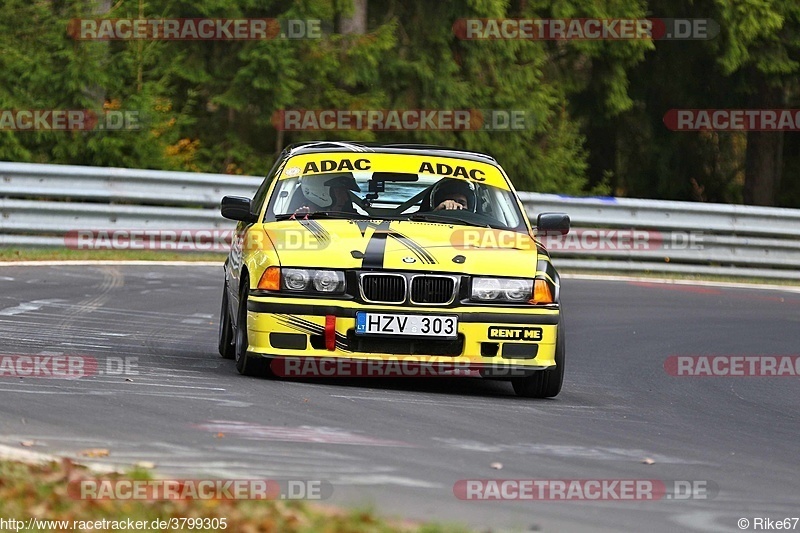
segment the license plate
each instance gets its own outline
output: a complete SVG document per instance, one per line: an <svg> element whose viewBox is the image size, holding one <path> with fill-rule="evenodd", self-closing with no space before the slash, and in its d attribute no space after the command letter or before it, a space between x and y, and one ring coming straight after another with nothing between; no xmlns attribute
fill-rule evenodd
<svg viewBox="0 0 800 533"><path fill-rule="evenodd" d="M457 338L458 317L445 315L421 315L356 312L356 335L406 335L432 337Z"/></svg>

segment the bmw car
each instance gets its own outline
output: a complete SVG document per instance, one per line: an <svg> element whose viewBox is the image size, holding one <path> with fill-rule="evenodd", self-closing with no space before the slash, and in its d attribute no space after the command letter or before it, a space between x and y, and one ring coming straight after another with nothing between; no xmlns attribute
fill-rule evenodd
<svg viewBox="0 0 800 533"><path fill-rule="evenodd" d="M540 398L556 396L562 388L565 360L565 335L560 300L560 278L538 236L569 232L569 217L563 213L540 213L532 226L509 178L494 157L471 151L426 145L382 144L319 141L295 144L285 148L252 199L226 196L221 203L221 215L238 223L225 267L219 333L219 354L235 361L236 370L245 375L275 375L276 363L294 360L368 362L403 361L448 363L451 368L468 369L470 375L510 381L517 396Z"/></svg>

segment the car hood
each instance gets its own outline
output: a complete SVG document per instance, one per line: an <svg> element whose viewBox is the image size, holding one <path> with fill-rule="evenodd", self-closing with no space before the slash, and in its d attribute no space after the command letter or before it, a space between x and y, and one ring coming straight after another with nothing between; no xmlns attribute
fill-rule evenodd
<svg viewBox="0 0 800 533"><path fill-rule="evenodd" d="M270 223L262 226L278 254L281 266L337 268L341 269L382 268L394 270L413 270L525 277L534 277L537 265L537 244L528 234L467 226L410 221L297 219Z"/></svg>

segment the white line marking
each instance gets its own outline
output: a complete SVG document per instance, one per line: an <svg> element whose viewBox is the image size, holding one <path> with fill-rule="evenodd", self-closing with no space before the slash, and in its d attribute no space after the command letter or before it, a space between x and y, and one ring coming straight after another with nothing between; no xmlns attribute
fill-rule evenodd
<svg viewBox="0 0 800 533"><path fill-rule="evenodd" d="M572 459L586 459L604 461L621 461L640 460L645 457L652 457L656 463L673 464L709 464L704 462L690 460L653 453L646 450L611 447L590 447L575 445L558 445L537 443L501 444L450 438L440 438L434 437L433 440L440 442L451 448L468 451L492 453L518 453L528 455L540 455L552 457Z"/></svg>
<svg viewBox="0 0 800 533"><path fill-rule="evenodd" d="M21 303L14 307L10 307L0 310L0 316L12 316L32 311L36 311L47 305L63 301L64 300L51 299L46 300L33 300L35 301Z"/></svg>
<svg viewBox="0 0 800 533"><path fill-rule="evenodd" d="M424 488L439 489L444 488L444 485L407 477L386 475L375 475L367 474L365 475L345 475L339 476L336 480L336 484L347 485L392 485L417 488Z"/></svg>
<svg viewBox="0 0 800 533"><path fill-rule="evenodd" d="M29 377L27 381L19 381L18 376L7 376L12 379L5 383L6 385L23 384L28 384L36 380L58 381L58 383L68 383L73 384L79 380L86 383L97 384L101 383L106 384L114 384L118 385L122 382L118 380L105 380L94 377L74 378L57 380L59 378L45 378ZM201 390L212 391L228 391L224 388L196 386L178 385L174 385L158 383L150 383L136 380L137 376L133 376L133 381L127 382L129 387L138 386L157 387L181 389ZM43 383L36 388L48 387L53 388L58 388L59 384L49 385ZM108 392L105 390L87 391L87 393L98 392L103 393ZM101 377L108 377L108 374ZM124 376L119 375L120 379Z"/></svg>
<svg viewBox="0 0 800 533"><path fill-rule="evenodd" d="M254 423L220 420L212 420L202 424L194 424L193 427L213 433L223 433L229 436L234 436L248 439L287 442L354 445L382 446L415 447L415 445L400 441L388 440L338 428L321 426L267 426Z"/></svg>
<svg viewBox="0 0 800 533"><path fill-rule="evenodd" d="M624 407L578 406L558 405L548 406L544 408L523 405L519 402L499 404L488 401L481 402L477 401L470 401L467 405L461 402L432 399L401 397L394 398L388 397L378 397L347 395L329 395L333 397L355 401L359 400L422 405L430 405L442 407L452 407L456 409L487 409L508 412L530 412L545 415L551 415L557 411L561 417L564 411L583 412L614 409L618 410L627 409ZM501 399L516 400L513 396Z"/></svg>
<svg viewBox="0 0 800 533"><path fill-rule="evenodd" d="M708 532L721 532L730 531L730 526L724 526L716 520L726 515L728 513L722 513L706 511L694 511L686 513L682 513L669 518L680 525L682 530L690 530ZM740 513L744 515L749 513Z"/></svg>
<svg viewBox="0 0 800 533"><path fill-rule="evenodd" d="M216 402L224 405L228 407L253 407L252 403L215 397L194 396L190 395L174 393L164 393L145 391L137 391L121 389L110 389L99 391L71 390L51 391L35 390L13 389L6 389L0 388L0 392L7 392L27 394L42 395L89 396L111 396L122 394L163 398L208 401Z"/></svg>
<svg viewBox="0 0 800 533"><path fill-rule="evenodd" d="M25 450L21 450L13 447L0 444L0 458L7 460L22 462L28 464L40 464L58 461L58 456ZM112 473L117 472L122 473L109 465L93 462L74 461L96 471L106 473Z"/></svg>
<svg viewBox="0 0 800 533"><path fill-rule="evenodd" d="M91 344L83 343L61 342L60 345L63 346L70 346L85 347L94 348L107 349L109 350L114 348L114 347L106 345Z"/></svg>

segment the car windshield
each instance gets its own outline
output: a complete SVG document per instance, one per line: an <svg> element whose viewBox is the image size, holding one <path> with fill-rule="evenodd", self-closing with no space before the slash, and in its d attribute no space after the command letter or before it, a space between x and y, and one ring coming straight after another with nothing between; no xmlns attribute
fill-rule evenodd
<svg viewBox="0 0 800 533"><path fill-rule="evenodd" d="M273 192L265 220L269 221L300 217L319 218L367 218L389 220L410 220L479 226L518 231L527 231L513 191L480 182L445 175L389 172L347 172L313 173L280 179Z"/></svg>

